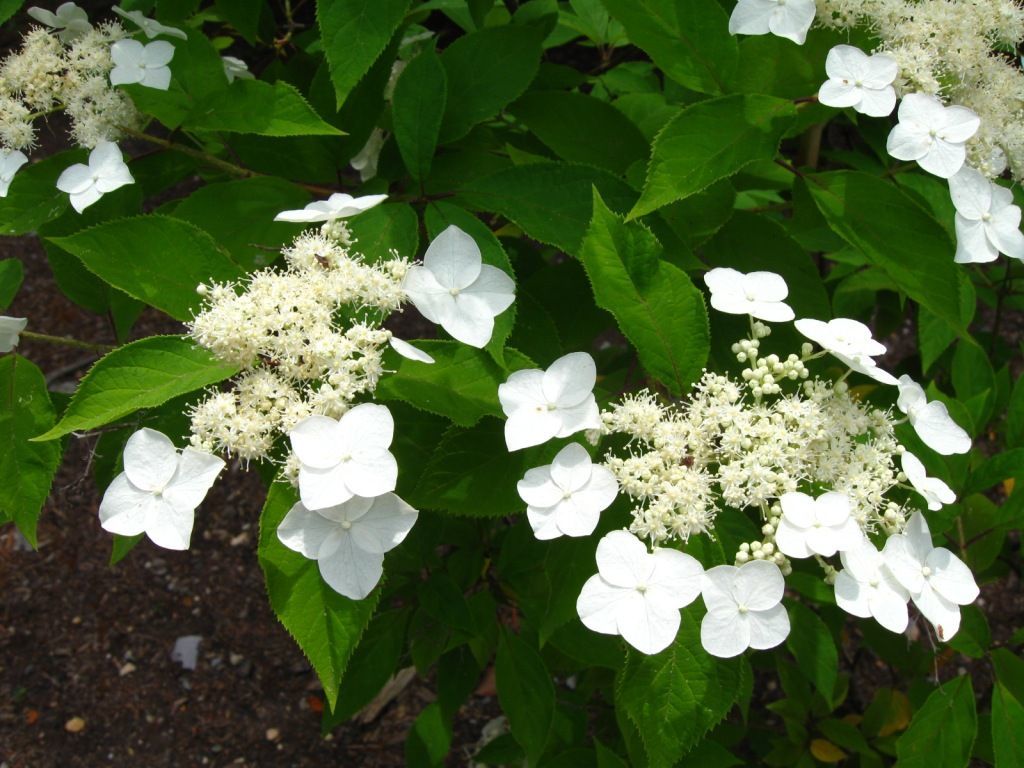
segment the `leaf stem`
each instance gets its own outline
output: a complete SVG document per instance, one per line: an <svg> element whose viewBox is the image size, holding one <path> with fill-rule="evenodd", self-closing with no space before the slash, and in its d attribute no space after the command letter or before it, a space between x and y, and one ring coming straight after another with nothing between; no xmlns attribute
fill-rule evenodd
<svg viewBox="0 0 1024 768"><path fill-rule="evenodd" d="M115 349L112 345L96 344L82 341L73 338L46 334L28 331L22 331L19 335L23 338L35 341L57 345L88 350L101 354L105 354Z"/></svg>
<svg viewBox="0 0 1024 768"><path fill-rule="evenodd" d="M121 126L120 130L130 136L194 158L206 164L241 178L250 178L259 174L235 164L228 162L202 151L125 126Z"/></svg>

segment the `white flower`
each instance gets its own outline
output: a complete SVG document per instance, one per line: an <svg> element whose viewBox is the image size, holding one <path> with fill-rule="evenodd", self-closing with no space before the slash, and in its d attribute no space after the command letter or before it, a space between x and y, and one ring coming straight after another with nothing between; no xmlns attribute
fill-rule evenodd
<svg viewBox="0 0 1024 768"><path fill-rule="evenodd" d="M794 312L783 300L788 296L788 288L783 278L776 273L761 271L746 274L730 268L715 268L704 274L704 281L711 291L710 304L718 311L733 314L745 314L764 321L775 322L789 321L794 319Z"/></svg>
<svg viewBox="0 0 1024 768"><path fill-rule="evenodd" d="M760 650L775 647L784 641L790 630L789 618L781 603L784 591L784 578L776 563L764 560L753 560L739 567L726 565L717 566L705 572L701 580L701 590L707 611L701 625L701 642L707 652L720 658L730 658L738 655L749 647Z"/></svg>
<svg viewBox="0 0 1024 768"><path fill-rule="evenodd" d="M944 403L937 401L928 402L924 390L906 374L898 379L899 393L896 406L904 413L920 438L928 447L943 455L967 453L971 447L971 439L967 432L952 420Z"/></svg>
<svg viewBox="0 0 1024 768"><path fill-rule="evenodd" d="M579 443L571 443L558 452L551 465L529 469L517 485L519 495L527 505L527 517L536 537L541 540L553 539L562 535L576 537L590 535L597 526L601 512L613 502L618 492L618 484L612 472L604 466L593 464L587 451Z"/></svg>
<svg viewBox="0 0 1024 768"><path fill-rule="evenodd" d="M65 2L58 7L55 13L39 7L32 7L27 10L28 15L39 22L58 31L57 36L60 41L67 44L73 41L92 30L86 11L79 7L73 2Z"/></svg>
<svg viewBox="0 0 1024 768"><path fill-rule="evenodd" d="M728 30L732 34L742 34L757 35L769 33L789 39L801 46L815 17L816 9L814 0L739 0L730 17Z"/></svg>
<svg viewBox="0 0 1024 768"><path fill-rule="evenodd" d="M906 589L921 612L935 627L939 639L945 641L953 637L959 629L960 619L959 605L968 605L978 597L979 590L970 569L950 551L941 547L933 547L928 526L921 512L914 512L904 533L890 536L882 550L885 564L899 583Z"/></svg>
<svg viewBox="0 0 1024 768"><path fill-rule="evenodd" d="M100 199L103 194L113 191L125 185L134 183L134 179L125 163L121 152L115 143L102 140L90 153L88 164L75 164L64 170L58 179L56 186L60 190L69 194L72 207L79 213Z"/></svg>
<svg viewBox="0 0 1024 768"><path fill-rule="evenodd" d="M577 611L583 624L598 633L621 635L630 645L645 654L656 654L673 643L680 624L679 610L694 601L700 592L702 566L693 557L672 549L656 549L653 554L633 534L620 530L605 535L598 544L596 555L599 572L585 583L577 601Z"/></svg>
<svg viewBox="0 0 1024 768"><path fill-rule="evenodd" d="M27 156L19 150L0 150L0 198L6 197L10 186L16 173L28 160Z"/></svg>
<svg viewBox="0 0 1024 768"><path fill-rule="evenodd" d="M0 316L0 354L4 354L10 352L16 347L19 342L19 334L24 330L27 325L27 318L18 318L6 316Z"/></svg>
<svg viewBox="0 0 1024 768"><path fill-rule="evenodd" d="M167 91L171 80L171 71L168 65L174 55L174 47L168 42L160 40L143 45L140 41L127 39L115 42L111 47L110 53L114 66L110 73L111 85L132 84L138 83L143 86Z"/></svg>
<svg viewBox="0 0 1024 768"><path fill-rule="evenodd" d="M846 495L829 491L815 498L801 492L791 492L781 495L780 502L783 514L775 534L776 545L783 554L795 558L805 558L815 554L823 556L832 556L838 551L844 551L857 546L864 534L851 516L850 501Z"/></svg>
<svg viewBox="0 0 1024 768"><path fill-rule="evenodd" d="M854 371L868 376L884 384L895 385L897 381L892 375L878 367L872 357L885 353L886 349L882 344L873 339L871 331L866 325L855 320L844 318L836 318L827 322L814 319L801 319L796 321L795 326L799 332L819 345Z"/></svg>
<svg viewBox="0 0 1024 768"><path fill-rule="evenodd" d="M868 539L863 538L858 546L840 553L843 569L836 577L834 586L836 602L842 609L855 616L863 618L874 618L881 625L892 632L901 633L906 629L908 622L907 602L910 596L886 567L883 556Z"/></svg>
<svg viewBox="0 0 1024 768"><path fill-rule="evenodd" d="M274 220L299 223L331 222L337 219L346 218L362 213L386 200L388 195L372 195L355 198L345 193L334 193L325 201L317 201L306 205L303 209L283 211L275 216Z"/></svg>
<svg viewBox="0 0 1024 768"><path fill-rule="evenodd" d="M389 340L389 344L399 355L412 360L428 364L432 364L436 362L434 358L427 353L417 348L405 341L392 335Z"/></svg>
<svg viewBox="0 0 1024 768"><path fill-rule="evenodd" d="M429 244L422 265L411 266L402 285L409 298L424 317L439 325L455 339L471 346L483 348L492 336L495 317L505 311L514 301L515 283L506 273L494 266L483 264L480 250L473 238L456 226L450 225Z"/></svg>
<svg viewBox="0 0 1024 768"><path fill-rule="evenodd" d="M950 193L956 209L955 224L957 239L957 249L955 259L956 263L982 263L994 261L1001 252L1012 258L1024 259L1024 233L1020 232L1021 209L1013 203L1013 196L1009 189L988 180L983 174L972 168L965 166L949 179Z"/></svg>
<svg viewBox="0 0 1024 768"><path fill-rule="evenodd" d="M167 436L155 430L143 428L134 433L127 441L123 455L124 471L113 480L104 495L99 508L100 525L109 532L126 536L132 536L144 533L157 545L168 549L183 550L189 547L195 512L225 464L219 457L188 447L179 453Z"/></svg>
<svg viewBox="0 0 1024 768"><path fill-rule="evenodd" d="M397 462L388 449L393 439L394 422L389 410L383 405L364 403L349 410L338 420L322 415L309 416L298 423L289 433L293 451L300 464L298 479L301 500L308 509L315 510L339 505L358 495L369 498L393 491L397 481Z"/></svg>
<svg viewBox="0 0 1024 768"><path fill-rule="evenodd" d="M898 73L897 62L885 54L868 55L856 47L845 45L837 45L830 50L826 59L826 69L829 79L819 88L818 101L824 105L839 108L851 107L857 112L876 117L889 116L896 105L896 96L893 84Z"/></svg>
<svg viewBox="0 0 1024 768"><path fill-rule="evenodd" d="M972 110L961 106L945 106L935 97L920 93L913 93L905 96L901 102L898 112L899 123L892 129L887 140L887 152L896 159L917 161L921 168L942 178L950 178L963 166L966 156L965 142L975 134L980 126L980 119Z"/></svg>
<svg viewBox="0 0 1024 768"><path fill-rule="evenodd" d="M187 40L187 34L182 30L164 25L152 19L147 18L141 11L126 11L119 6L115 6L111 9L117 14L139 26L149 40L161 34Z"/></svg>
<svg viewBox="0 0 1024 768"><path fill-rule="evenodd" d="M602 424L597 403L592 391L596 381L596 366L592 357L585 352L574 352L559 358L546 371L531 369L514 372L498 389L499 400L506 416L505 437L509 451L541 444L555 437L567 437L584 429L600 429Z"/></svg>
<svg viewBox="0 0 1024 768"><path fill-rule="evenodd" d="M381 128L374 128L366 143L358 153L350 159L350 164L353 169L359 172L361 181L365 182L377 176L379 157L388 135Z"/></svg>
<svg viewBox="0 0 1024 768"><path fill-rule="evenodd" d="M403 541L417 520L418 512L392 492L372 498L356 496L341 504L313 511L299 502L292 507L278 527L277 536L284 545L310 559L316 559L322 577L332 589L354 600L363 599L372 591L382 576L384 555Z"/></svg>
<svg viewBox="0 0 1024 768"><path fill-rule="evenodd" d="M229 83L233 83L235 79L254 79L253 73L249 71L248 67L245 61L236 57L230 56L222 56L223 69Z"/></svg>
<svg viewBox="0 0 1024 768"><path fill-rule="evenodd" d="M943 505L955 503L956 499L955 493L941 479L928 477L923 463L913 454L908 451L904 451L901 457L902 467L904 473L911 484L925 499L930 510L936 511L941 509Z"/></svg>

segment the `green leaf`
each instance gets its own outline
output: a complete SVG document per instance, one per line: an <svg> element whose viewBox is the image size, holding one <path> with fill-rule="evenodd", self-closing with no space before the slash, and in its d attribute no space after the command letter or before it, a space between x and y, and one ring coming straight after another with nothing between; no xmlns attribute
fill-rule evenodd
<svg viewBox="0 0 1024 768"><path fill-rule="evenodd" d="M452 737L452 729L450 724L446 722L440 704L435 701L425 707L416 718L408 734L405 744L405 764L410 768L433 768L444 764L444 759L450 749Z"/></svg>
<svg viewBox="0 0 1024 768"><path fill-rule="evenodd" d="M636 200L636 193L622 180L608 172L591 166L553 162L539 162L528 165L509 168L479 179L471 180L459 190L459 197L473 207L500 214L512 221L532 238L557 247L569 254L577 254L591 219L594 186L613 210L627 211Z"/></svg>
<svg viewBox="0 0 1024 768"><path fill-rule="evenodd" d="M447 80L445 69L435 51L429 47L407 64L397 81L392 99L392 120L397 146L404 162L412 177L417 180L424 179L428 175L438 139L442 120L445 111Z"/></svg>
<svg viewBox="0 0 1024 768"><path fill-rule="evenodd" d="M519 636L502 631L495 662L496 684L499 702L508 719L511 732L528 756L531 765L536 763L545 750L552 728L555 709L555 690L549 673L540 655L534 647Z"/></svg>
<svg viewBox="0 0 1024 768"><path fill-rule="evenodd" d="M496 388L515 370L534 367L529 359L513 349L506 349L507 371L502 369L483 351L456 342L419 340L414 345L435 358L435 364L426 364L389 354L385 361L385 367L396 372L382 378L376 391L377 398L383 400L400 400L426 411L447 417L460 426L471 426L485 415L502 416Z"/></svg>
<svg viewBox="0 0 1024 768"><path fill-rule="evenodd" d="M616 678L615 708L637 728L651 768L667 768L677 763L709 730L720 722L732 707L739 693L743 674L740 659L723 660L711 658L701 647L699 625L691 610L683 610L680 630L673 644L659 654L647 656L629 649L625 664Z"/></svg>
<svg viewBox="0 0 1024 768"><path fill-rule="evenodd" d="M968 765L977 728L977 718L974 695L970 675L955 677L933 691L920 709L915 714L908 729L896 742L897 768L963 768Z"/></svg>
<svg viewBox="0 0 1024 768"><path fill-rule="evenodd" d="M326 122L317 114L298 90L293 86L281 81L273 83L244 79L235 81L230 87L199 100L184 122L184 127L195 130L231 132L276 137L303 136L342 136L343 132Z"/></svg>
<svg viewBox="0 0 1024 768"><path fill-rule="evenodd" d="M689 89L710 94L720 94L727 90L725 86L736 66L738 51L736 38L728 32L728 17L719 3L687 0L601 0L611 15L623 25L632 43L644 50L667 75Z"/></svg>
<svg viewBox="0 0 1024 768"><path fill-rule="evenodd" d="M179 321L191 319L200 302L195 288L201 283L233 281L241 277L241 271L219 247L208 234L188 223L160 215L150 215L107 221L69 236L48 238L52 242L80 259L87 269L112 286L167 313Z"/></svg>
<svg viewBox="0 0 1024 768"><path fill-rule="evenodd" d="M0 0L0 24L6 21L17 12L23 4L23 0Z"/></svg>
<svg viewBox="0 0 1024 768"><path fill-rule="evenodd" d="M61 216L69 207L69 196L56 188L56 180L66 168L86 160L87 155L84 150L77 149L58 153L39 162L26 164L16 174L5 197L0 198L0 235L21 235L37 230L40 225Z"/></svg>
<svg viewBox="0 0 1024 768"><path fill-rule="evenodd" d="M379 588L362 601L354 601L335 592L321 578L317 562L285 547L275 533L289 509L298 501L296 491L289 485L276 481L271 487L260 518L259 562L265 576L268 595L273 611L309 660L320 679L329 708L336 708L339 696L339 686L348 663L371 619L380 597Z"/></svg>
<svg viewBox="0 0 1024 768"><path fill-rule="evenodd" d="M179 336L155 336L143 339L116 349L98 361L81 381L62 417L56 425L34 439L52 440L74 431L91 429L114 422L140 409L158 406L171 399L226 379L237 372L237 367L225 364L217 360L206 350Z"/></svg>
<svg viewBox="0 0 1024 768"><path fill-rule="evenodd" d="M381 54L401 23L410 4L409 0L317 0L316 9L322 44L329 67L338 107L342 106L348 95Z"/></svg>
<svg viewBox="0 0 1024 768"><path fill-rule="evenodd" d="M667 386L673 394L681 395L699 375L707 359L709 348L708 320L702 296L684 272L662 259L662 248L653 234L639 223L626 223L607 208L595 189L592 222L581 249L580 257L592 285L596 303L614 315L622 331L633 344L645 369Z"/></svg>
<svg viewBox="0 0 1024 768"><path fill-rule="evenodd" d="M685 108L662 129L655 140L643 192L639 201L630 213L630 218L635 218L701 191L713 183L736 173L750 163L759 160L771 160L775 154L782 136L795 116L795 109L790 101L759 95L734 95L696 103Z"/></svg>
<svg viewBox="0 0 1024 768"><path fill-rule="evenodd" d="M5 259L0 261L0 310L6 309L12 302L23 281L23 267L21 261L17 259Z"/></svg>
<svg viewBox="0 0 1024 768"><path fill-rule="evenodd" d="M992 736L995 764L1001 768L1018 768L1024 765L1024 661L1007 649L1003 648L994 651L992 657L997 679L993 692L992 707Z"/></svg>
<svg viewBox="0 0 1024 768"><path fill-rule="evenodd" d="M56 412L49 396L44 375L32 362L14 353L0 357L0 464L0 476L4 479L0 486L0 521L12 521L33 547L37 546L36 528L41 508L47 497L61 458L61 443L32 443L30 438L51 427L56 419Z"/></svg>
<svg viewBox="0 0 1024 768"><path fill-rule="evenodd" d="M799 668L814 685L827 703L832 704L838 671L838 654L835 641L824 622L808 607L801 603L792 602L789 609L791 630L786 640L786 645L799 664Z"/></svg>
<svg viewBox="0 0 1024 768"><path fill-rule="evenodd" d="M870 263L882 269L907 295L958 330L962 330L957 271L959 267L953 261L954 247L947 234L934 218L895 185L864 173L849 171L839 171L809 177L807 185L812 197L833 231L861 252Z"/></svg>
<svg viewBox="0 0 1024 768"><path fill-rule="evenodd" d="M274 221L274 216L282 211L302 208L310 199L310 194L295 185L275 177L259 177L206 185L192 193L175 207L172 216L190 223L205 231L227 250L235 261L250 269L266 266L277 257L279 248L292 240L300 227Z"/></svg>
<svg viewBox="0 0 1024 768"><path fill-rule="evenodd" d="M638 127L621 112L609 103L583 93L551 91L530 91L511 105L508 111L520 121L557 155L564 160L600 166L617 174L623 174L633 163L646 160L649 152L648 143Z"/></svg>
<svg viewBox="0 0 1024 768"><path fill-rule="evenodd" d="M383 203L347 221L355 240L354 250L362 254L369 263L373 263L390 258L390 250L396 250L400 255L411 259L416 256L419 246L419 219L414 209L407 203Z"/></svg>
<svg viewBox="0 0 1024 768"><path fill-rule="evenodd" d="M961 496L965 497L970 494L984 491L1008 479L1024 476L1024 446L1004 451L986 459L976 468L971 472L961 492Z"/></svg>
<svg viewBox="0 0 1024 768"><path fill-rule="evenodd" d="M132 536L124 536L117 534L113 535L113 540L110 559L108 564L112 566L116 565L122 560L145 538L145 533Z"/></svg>
<svg viewBox="0 0 1024 768"><path fill-rule="evenodd" d="M253 6L253 0L214 0L214 7L219 15L228 23L232 25L245 39L250 45L256 41L261 18L267 9L263 0L258 0L255 10Z"/></svg>
<svg viewBox="0 0 1024 768"><path fill-rule="evenodd" d="M440 143L449 143L465 136L473 126L496 115L501 109L523 93L536 74L540 63L541 47L544 31L540 26L526 25L505 25L486 28L458 38L441 53L441 61L446 71L448 88L446 105L440 133Z"/></svg>

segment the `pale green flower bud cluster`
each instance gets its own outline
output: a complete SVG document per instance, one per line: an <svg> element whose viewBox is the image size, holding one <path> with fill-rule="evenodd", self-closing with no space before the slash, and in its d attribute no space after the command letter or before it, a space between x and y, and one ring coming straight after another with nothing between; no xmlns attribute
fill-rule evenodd
<svg viewBox="0 0 1024 768"><path fill-rule="evenodd" d="M192 445L211 452L224 451L247 460L267 457L277 438L303 419L316 413L339 419L361 394L372 393L384 371L382 358L392 334L380 325L405 300L401 285L410 262L396 256L372 265L346 247L354 241L342 222L335 222L336 240L316 231L306 231L282 251L288 266L282 270L268 268L253 274L243 283L201 285L198 290L206 302L189 327L193 339L220 359L243 368L228 391L213 391L192 410Z"/></svg>

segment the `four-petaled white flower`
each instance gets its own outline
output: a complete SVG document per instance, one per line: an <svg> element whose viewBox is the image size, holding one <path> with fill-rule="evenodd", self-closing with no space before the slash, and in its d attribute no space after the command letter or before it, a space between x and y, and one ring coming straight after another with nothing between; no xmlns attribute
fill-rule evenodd
<svg viewBox="0 0 1024 768"><path fill-rule="evenodd" d="M979 589L969 568L953 553L942 547L933 547L928 525L921 512L915 512L910 519L904 532L889 537L883 549L884 563L896 579L910 594L911 598L924 616L934 625L939 639L945 641L953 637L960 627L960 605L970 604L979 596Z"/></svg>
<svg viewBox="0 0 1024 768"><path fill-rule="evenodd" d="M371 498L394 490L397 479L397 462L388 449L393 439L394 423L390 411L383 405L364 403L354 407L337 420L321 415L309 416L298 423L290 432L291 447L300 464L298 479L301 500L307 509L316 510L339 505L356 496Z"/></svg>
<svg viewBox="0 0 1024 768"><path fill-rule="evenodd" d="M902 412L906 414L910 423L921 440L930 448L940 454L947 455L967 453L971 447L971 439L967 432L953 421L944 403L940 401L928 401L924 389L905 374L898 379L899 392L897 405Z"/></svg>
<svg viewBox="0 0 1024 768"><path fill-rule="evenodd" d="M815 498L801 492L789 492L780 497L782 516L775 534L775 542L781 553L794 558L806 558L813 555L830 556L857 546L864 534L851 515L849 497L831 490Z"/></svg>
<svg viewBox="0 0 1024 768"><path fill-rule="evenodd" d="M800 333L818 344L835 357L854 371L868 376L883 384L894 385L898 382L892 375L878 367L872 357L885 353L886 349L882 344L873 339L871 331L866 325L855 320L844 318L836 318L826 322L814 319L801 319L796 321L794 325Z"/></svg>
<svg viewBox="0 0 1024 768"><path fill-rule="evenodd" d="M109 532L126 536L133 536L145 533L154 544L169 549L184 550L189 547L195 512L226 463L219 457L187 447L179 453L166 435L147 427L134 433L127 441L123 454L124 471L113 480L104 495L99 508L100 525Z"/></svg>
<svg viewBox="0 0 1024 768"><path fill-rule="evenodd" d="M599 572L585 583L577 601L577 611L583 624L595 632L622 636L632 647L646 654L655 654L667 648L674 640L680 625L680 609L694 601L700 592L702 567L693 557L673 549L657 549L651 554L642 542L626 531L618 530L605 535L598 544L596 558Z"/></svg>
<svg viewBox="0 0 1024 768"><path fill-rule="evenodd" d="M233 83L235 79L253 79L254 75L248 68L248 66L244 60L231 56L222 56L222 62L225 75L229 83Z"/></svg>
<svg viewBox="0 0 1024 768"><path fill-rule="evenodd" d="M771 34L789 39L799 45L804 43L808 31L815 17L816 9L814 0L739 0L730 17L728 29L731 34L746 34L750 35Z"/></svg>
<svg viewBox="0 0 1024 768"><path fill-rule="evenodd" d="M16 173L28 160L27 156L19 150L0 150L0 198L6 197L10 186Z"/></svg>
<svg viewBox="0 0 1024 768"><path fill-rule="evenodd" d="M474 239L458 227L451 225L438 235L427 248L422 265L411 266L406 275L403 288L414 305L425 318L439 325L454 338L473 347L482 348L489 342L493 332L495 317L505 311L515 300L515 282L501 269L483 263L481 252Z"/></svg>
<svg viewBox="0 0 1024 768"><path fill-rule="evenodd" d="M392 335L388 342L392 348L401 356L412 360L428 364L432 364L436 362L432 356L401 339Z"/></svg>
<svg viewBox="0 0 1024 768"><path fill-rule="evenodd" d="M990 181L978 171L965 165L961 170L949 179L950 193L956 210L955 221L957 244L955 259L956 263L984 263L994 261L1000 252L1017 259L1024 259L1024 235L1019 228L1021 220L1021 209L1013 203L1013 196L1009 189Z"/></svg>
<svg viewBox="0 0 1024 768"><path fill-rule="evenodd" d="M184 40L188 40L187 35L183 30L176 28L164 25L155 20L147 18L141 11L126 11L117 5L112 8L115 13L139 26L149 40L161 35L165 35L178 38Z"/></svg>
<svg viewBox="0 0 1024 768"><path fill-rule="evenodd" d="M347 218L364 212L386 200L388 195L371 195L356 198L346 193L334 193L326 201L316 201L306 205L303 209L283 211L275 216L274 220L298 223L332 222L338 219Z"/></svg>
<svg viewBox="0 0 1024 768"><path fill-rule="evenodd" d="M596 380L596 366L592 356L583 352L575 352L564 356L553 362L547 370L531 369L516 371L498 389L499 400L506 416L505 435L507 446L510 451L541 444L555 437L567 437L581 430L601 428L602 423L593 390Z"/></svg>
<svg viewBox="0 0 1024 768"><path fill-rule="evenodd" d="M392 492L374 498L354 497L343 503L313 511L299 502L291 508L277 529L277 537L288 548L316 561L321 575L327 584L338 593L355 600L363 599L372 591L382 577L384 555L403 541L417 520L418 512Z"/></svg>
<svg viewBox="0 0 1024 768"><path fill-rule="evenodd" d="M60 41L66 44L70 43L92 30L86 11L78 6L73 2L66 2L58 6L55 13L39 7L32 7L27 10L28 15L39 22L58 31L57 36Z"/></svg>
<svg viewBox="0 0 1024 768"><path fill-rule="evenodd" d="M113 191L125 185L134 183L134 179L125 163L121 152L115 143L101 140L90 153L88 164L75 164L64 170L58 179L56 186L60 190L69 194L72 207L79 213L100 199L103 194Z"/></svg>
<svg viewBox="0 0 1024 768"><path fill-rule="evenodd" d="M160 40L144 44L135 40L126 39L115 42L111 47L111 58L115 65L110 73L111 85L132 84L138 83L143 86L167 91L171 80L171 71L168 65L174 55L174 48L170 43Z"/></svg>
<svg viewBox="0 0 1024 768"><path fill-rule="evenodd" d="M941 509L943 505L955 503L956 499L955 493L941 479L929 477L923 464L916 456L908 451L904 451L901 457L902 469L908 480L911 484L925 499L929 510L936 511Z"/></svg>
<svg viewBox="0 0 1024 768"><path fill-rule="evenodd" d="M711 306L719 311L732 314L746 314L758 319L770 322L781 322L794 320L794 311L783 301L788 295L788 287L781 276L773 272L758 271L745 274L730 268L715 268L704 274L704 281L711 293L710 298Z"/></svg>
<svg viewBox="0 0 1024 768"><path fill-rule="evenodd" d="M863 538L859 545L840 554L843 570L837 574L834 589L837 605L850 614L863 618L874 618L881 626L895 633L902 633L908 625L907 603L910 596L886 567L883 556L867 538Z"/></svg>
<svg viewBox="0 0 1024 768"><path fill-rule="evenodd" d="M851 107L857 112L876 117L889 116L896 105L896 95L893 84L898 73L898 67L895 60L884 54L868 55L856 47L847 45L836 45L827 54L825 67L829 78L819 89L818 100L824 105L839 108Z"/></svg>
<svg viewBox="0 0 1024 768"><path fill-rule="evenodd" d="M613 502L618 492L618 485L614 475L606 466L593 464L587 451L579 443L571 443L558 452L551 465L529 469L517 485L519 495L527 505L528 520L537 539L546 540L564 535L574 537L590 535L597 526L601 512Z"/></svg>
<svg viewBox="0 0 1024 768"><path fill-rule="evenodd" d="M717 566L705 572L701 580L701 591L707 610L701 625L701 642L707 652L720 658L731 658L740 654L749 647L760 650L772 648L783 642L790 632L789 618L781 602L784 591L784 578L776 563L764 560L752 560L739 567L726 565Z"/></svg>
<svg viewBox="0 0 1024 768"><path fill-rule="evenodd" d="M0 316L0 354L5 354L12 351L16 347L19 342L19 335L24 330L27 325L27 318L18 318L6 316Z"/></svg>
<svg viewBox="0 0 1024 768"><path fill-rule="evenodd" d="M902 98L898 112L899 123L892 129L887 140L887 152L899 160L917 161L921 168L939 177L948 178L958 172L965 162L966 154L965 144L977 131L980 126L980 118L970 109L960 106L944 106L936 97L920 93L911 93Z"/></svg>

